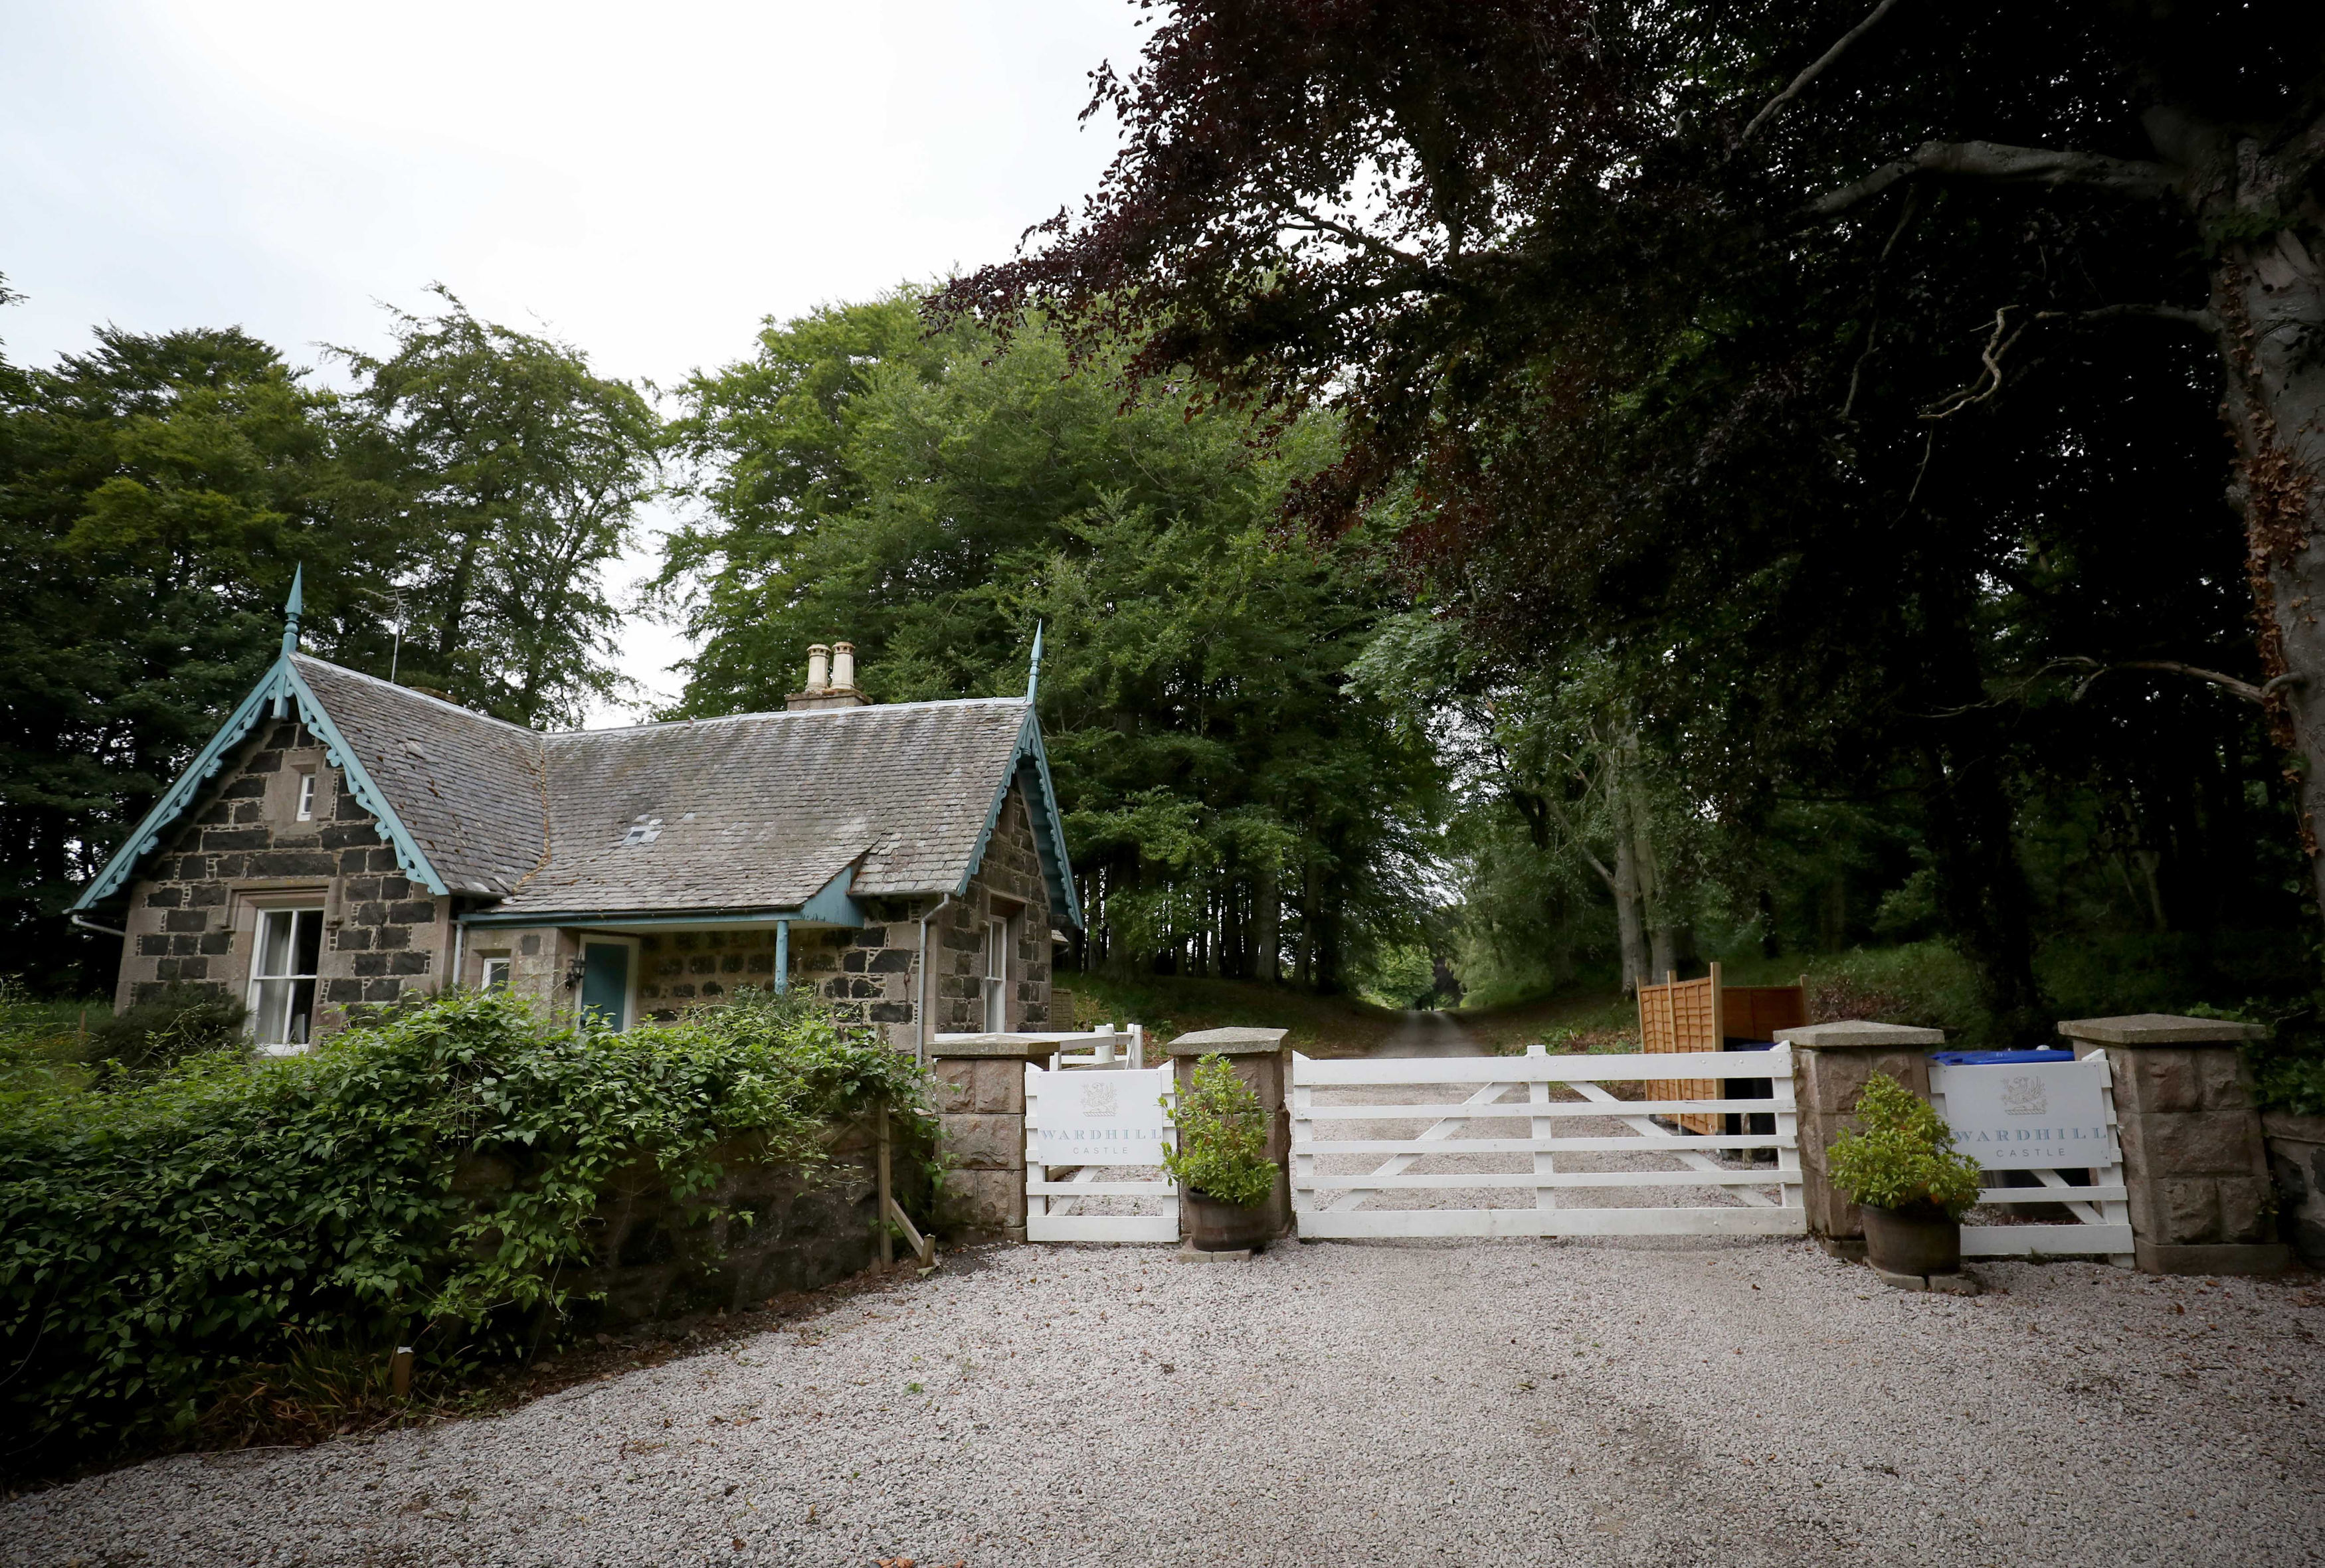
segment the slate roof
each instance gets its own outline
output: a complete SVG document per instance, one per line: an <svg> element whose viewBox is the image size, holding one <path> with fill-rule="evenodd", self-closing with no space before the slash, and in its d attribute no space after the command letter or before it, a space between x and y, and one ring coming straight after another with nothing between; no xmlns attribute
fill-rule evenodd
<svg viewBox="0 0 2325 1568"><path fill-rule="evenodd" d="M541 735L532 731L311 657L293 653L292 661L423 853L453 890L507 894L542 859L544 788Z"/></svg>
<svg viewBox="0 0 2325 1568"><path fill-rule="evenodd" d="M951 891L973 871L997 795L1018 766L1029 715L1024 698L991 698L765 714L597 731L538 733L301 654L294 665L412 838L453 890L498 895L494 915L578 912L666 913L797 908L852 864L856 896Z"/></svg>
<svg viewBox="0 0 2325 1568"><path fill-rule="evenodd" d="M866 896L951 890L963 879L978 850L994 798L1011 772L1027 710L1023 699L977 699L760 715L544 736L550 761L552 846L548 865L495 913L580 909L664 910L691 908L797 907L861 857L851 891ZM639 818L653 826L650 843L624 844Z"/></svg>

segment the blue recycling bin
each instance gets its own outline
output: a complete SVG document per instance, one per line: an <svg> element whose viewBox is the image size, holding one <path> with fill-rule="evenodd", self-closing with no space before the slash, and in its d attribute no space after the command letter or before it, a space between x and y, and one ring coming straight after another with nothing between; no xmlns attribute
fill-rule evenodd
<svg viewBox="0 0 2325 1568"><path fill-rule="evenodd" d="M1728 1133L1774 1134L1775 1128L1774 1113L1764 1112L1727 1113L1723 1120L1725 1131ZM1768 1099L1773 1094L1773 1079L1726 1079L1722 1097L1729 1099ZM1721 1043L1724 1051L1769 1051L1774 1048L1774 1042L1728 1038Z"/></svg>
<svg viewBox="0 0 2325 1568"><path fill-rule="evenodd" d="M1950 1065L1978 1065L2067 1063L2077 1059L2071 1050L2061 1048L2038 1048L2021 1050L1990 1050L1985 1051L1954 1050L1931 1053L1931 1060Z"/></svg>

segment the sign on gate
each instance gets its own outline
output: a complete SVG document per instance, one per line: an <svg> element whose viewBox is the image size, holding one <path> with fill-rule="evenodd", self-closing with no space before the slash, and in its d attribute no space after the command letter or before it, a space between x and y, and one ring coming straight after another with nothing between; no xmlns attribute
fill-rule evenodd
<svg viewBox="0 0 2325 1568"><path fill-rule="evenodd" d="M1138 1071L1091 1071L1050 1075L1040 1100L1039 1121L1033 1130L1040 1162L1046 1167L1159 1167L1169 1128L1162 1100L1170 1086L1171 1067Z"/></svg>
<svg viewBox="0 0 2325 1568"><path fill-rule="evenodd" d="M1172 1145L1163 1099L1172 1091L1172 1069L1113 1070L1099 1066L1049 1071L1028 1063L1025 1069L1027 1240L1036 1241L1173 1242L1179 1239L1178 1189L1161 1171L1162 1151ZM1152 1175L1123 1175L1125 1169L1151 1168ZM1051 1175L1061 1168L1073 1173L1061 1181Z"/></svg>
<svg viewBox="0 0 2325 1568"><path fill-rule="evenodd" d="M1986 1169L2095 1167L2112 1162L2100 1079L2080 1062L1954 1067L1945 1075L1944 1118L1952 1130L1957 1148Z"/></svg>
<svg viewBox="0 0 2325 1568"><path fill-rule="evenodd" d="M2061 1063L1931 1063L1931 1102L1954 1131L1956 1147L1987 1170L2030 1173L2035 1185L1987 1187L1978 1194L1980 1206L2015 1212L2015 1206L2055 1204L2067 1211L2067 1224L2015 1219L1999 1223L1964 1223L1960 1231L1964 1257L2101 1255L2129 1265L2134 1244L2107 1056L2096 1051L2078 1061Z"/></svg>

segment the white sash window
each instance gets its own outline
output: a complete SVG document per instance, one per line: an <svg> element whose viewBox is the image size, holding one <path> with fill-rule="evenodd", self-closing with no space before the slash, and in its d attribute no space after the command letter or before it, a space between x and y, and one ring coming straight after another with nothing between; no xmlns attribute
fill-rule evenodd
<svg viewBox="0 0 2325 1568"><path fill-rule="evenodd" d="M1006 1028L1008 922L1001 919L987 920L985 972L983 980L984 1030L989 1033L1005 1032Z"/></svg>
<svg viewBox="0 0 2325 1568"><path fill-rule="evenodd" d="M249 1002L254 1037L261 1049L278 1055L303 1050L311 1039L324 912L319 908L263 909L258 912Z"/></svg>

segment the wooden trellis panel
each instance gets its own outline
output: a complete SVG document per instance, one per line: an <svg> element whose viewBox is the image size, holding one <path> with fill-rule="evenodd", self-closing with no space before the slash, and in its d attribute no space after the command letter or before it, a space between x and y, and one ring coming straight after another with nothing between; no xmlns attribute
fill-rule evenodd
<svg viewBox="0 0 2325 1568"><path fill-rule="evenodd" d="M1723 1051L1728 1040L1771 1041L1776 1030L1807 1024L1806 987L1722 987L1719 964L1712 963L1706 977L1681 982L1670 973L1662 985L1639 985L1637 998L1643 1051L1648 1055ZM1654 1099L1688 1100L1719 1098L1721 1084L1711 1080L1686 1079L1649 1083L1646 1092ZM1719 1112L1685 1112L1673 1119L1686 1130L1705 1136L1725 1131L1726 1117Z"/></svg>
<svg viewBox="0 0 2325 1568"><path fill-rule="evenodd" d="M1643 1051L1647 1054L1690 1054L1720 1052L1725 1037L1718 964L1713 964L1707 977L1681 982L1671 973L1663 985L1639 985L1637 996ZM1724 1085L1717 1080L1690 1078L1649 1082L1644 1088L1649 1099L1663 1101L1718 1099ZM1718 1113L1688 1111L1673 1118L1685 1130L1706 1135L1724 1131L1724 1117Z"/></svg>

